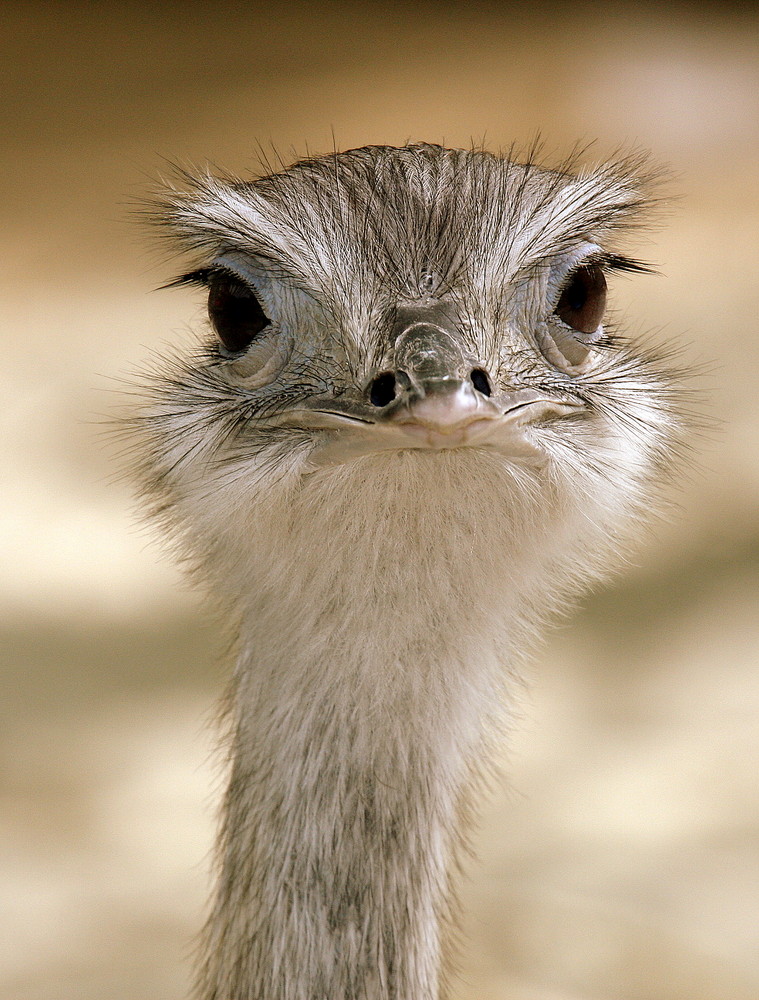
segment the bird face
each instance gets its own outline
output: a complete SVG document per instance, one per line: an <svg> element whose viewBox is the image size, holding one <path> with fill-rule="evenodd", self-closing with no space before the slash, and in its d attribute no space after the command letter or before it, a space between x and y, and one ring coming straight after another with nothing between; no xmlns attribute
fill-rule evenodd
<svg viewBox="0 0 759 1000"><path fill-rule="evenodd" d="M495 380L478 354L475 337L466 338L467 321L453 296L436 297L420 294L418 299L397 304L390 310L391 320L381 319L386 346L379 363L370 367L359 382L309 393L262 418L269 427L296 429L314 434L314 445L308 461L311 468L336 464L376 452L409 449L449 449L476 445L526 455L531 450L519 430L529 424L582 410L579 402L555 391L509 386ZM288 365L293 363L294 336L288 336L282 318L277 325L268 318L261 304L266 277L238 258L231 278L229 257L201 276L209 285L208 311L229 376L244 387L269 393L287 377ZM275 302L270 283L267 290L272 312L291 317L290 328L297 331L299 316L309 307L303 296L280 294ZM339 363L334 346L326 337L322 348L335 368ZM582 288L575 296L587 310L589 297ZM592 332L597 335L601 317L599 309ZM582 362L588 350L575 353ZM601 288L606 286L599 268Z"/></svg>
<svg viewBox="0 0 759 1000"><path fill-rule="evenodd" d="M612 336L604 325L607 272L646 269L617 251L616 240L647 202L630 162L609 165L579 176L511 162L485 153L419 145L402 148L372 147L308 161L249 184L196 178L187 192L172 192L160 211L174 239L201 261L177 282L207 286L209 320L214 338L194 364L179 372L183 406L203 408L220 456L247 443L251 454L271 443L296 450L306 472L382 452L471 448L493 450L515 461L534 462L576 442L584 449L590 432L601 449L613 431L634 431L652 446L664 414L657 369Z"/></svg>

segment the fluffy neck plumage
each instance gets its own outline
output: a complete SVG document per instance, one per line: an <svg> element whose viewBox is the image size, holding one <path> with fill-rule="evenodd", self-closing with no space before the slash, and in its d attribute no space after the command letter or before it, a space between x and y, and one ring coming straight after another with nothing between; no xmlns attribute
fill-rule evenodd
<svg viewBox="0 0 759 1000"><path fill-rule="evenodd" d="M443 941L452 899L450 879L464 836L471 788L487 760L487 743L500 720L506 663L515 632L523 645L520 609L524 597L546 573L533 552L551 553L547 544L561 504L496 457L463 451L440 454L406 453L376 457L302 478L251 503L249 523L236 526L237 548L229 549L222 533L214 551L229 589L237 594L242 636L232 706L231 770L219 847L220 873L213 911L207 927L199 997L207 1000L437 1000L444 988L442 970Z"/></svg>
<svg viewBox="0 0 759 1000"><path fill-rule="evenodd" d="M472 717L487 706L482 683L465 661L445 663L445 672L458 671L467 678L447 685L433 677L432 663L396 661L395 668L406 673L405 683L396 678L389 698L386 685L368 683L364 670L387 667L365 655L360 666L343 660L344 675L339 679L330 664L304 656L298 663L271 662L272 672L265 682L253 684L240 705L222 838L222 870L208 940L209 963L203 997L238 1000L437 1000L444 926L450 902L449 874L461 834L457 828L465 791L482 750L483 734ZM429 683L426 692L413 673L420 666ZM464 706L453 703L468 685ZM322 669L333 676L313 679ZM288 667L302 674L297 682Z"/></svg>

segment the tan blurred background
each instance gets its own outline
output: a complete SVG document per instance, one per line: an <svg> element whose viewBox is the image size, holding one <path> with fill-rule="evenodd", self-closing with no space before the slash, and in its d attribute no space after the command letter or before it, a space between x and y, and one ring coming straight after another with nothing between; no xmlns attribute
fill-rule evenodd
<svg viewBox="0 0 759 1000"><path fill-rule="evenodd" d="M467 914L458 1000L755 1000L759 995L759 794L757 779L759 531L759 338L757 328L759 230L759 18L750 6L590 5L397 5L3 5L0 14L1 323L0 410L0 996L13 1000L178 1000L187 992L190 939L201 922L217 785L208 719L224 678L213 627L152 536L134 522L129 486L117 478L118 461L103 443L99 423L117 404L118 381L160 347L183 337L202 312L197 292L152 290L171 274L129 212L170 159L255 172L258 146L274 144L286 160L306 152L423 138L452 145L528 143L540 129L549 158L594 138L590 159L640 145L674 168L679 199L662 229L637 250L660 267L663 276L615 281L615 303L633 328L683 342L688 360L711 368L699 381L720 426L696 444L698 459L669 522L656 526L624 579L586 600L583 611L555 634L536 667L507 763L509 777L487 804L465 895Z"/></svg>

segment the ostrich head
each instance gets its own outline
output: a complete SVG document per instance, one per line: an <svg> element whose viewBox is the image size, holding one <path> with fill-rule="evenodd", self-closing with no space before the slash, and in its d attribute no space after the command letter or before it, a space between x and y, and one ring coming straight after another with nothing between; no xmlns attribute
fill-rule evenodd
<svg viewBox="0 0 759 1000"><path fill-rule="evenodd" d="M630 528L650 511L677 432L674 380L662 364L604 323L608 274L644 268L621 251L620 240L647 207L647 176L632 159L575 174L487 154L422 145L370 147L303 161L252 183L201 176L165 193L159 215L173 241L191 259L179 282L207 288L209 324L200 346L152 378L138 419L144 492L238 630L238 662L231 705L231 771L219 848L220 873L207 933L199 993L204 999L423 1000L439 997L454 864L471 787L500 718L504 681L546 616L610 566Z"/></svg>

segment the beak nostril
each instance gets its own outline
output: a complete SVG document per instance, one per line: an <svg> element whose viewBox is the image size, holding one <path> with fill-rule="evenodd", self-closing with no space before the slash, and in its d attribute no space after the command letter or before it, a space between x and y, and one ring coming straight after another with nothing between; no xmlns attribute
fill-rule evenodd
<svg viewBox="0 0 759 1000"><path fill-rule="evenodd" d="M377 407L383 407L387 405L396 398L396 376L391 372L384 372L373 379L369 387L369 396L371 404Z"/></svg>
<svg viewBox="0 0 759 1000"><path fill-rule="evenodd" d="M491 395L492 391L487 373L482 368L476 368L472 370L470 377L474 388L483 395L487 397Z"/></svg>

